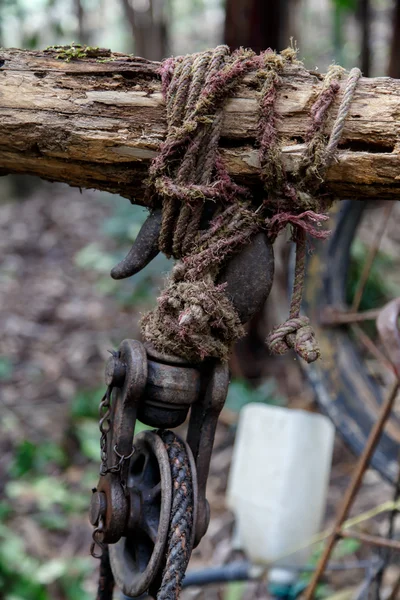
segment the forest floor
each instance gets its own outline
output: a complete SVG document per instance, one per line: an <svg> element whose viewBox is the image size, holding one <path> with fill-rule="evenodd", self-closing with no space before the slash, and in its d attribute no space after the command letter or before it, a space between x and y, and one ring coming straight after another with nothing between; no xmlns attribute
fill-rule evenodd
<svg viewBox="0 0 400 600"><path fill-rule="evenodd" d="M96 595L97 562L88 555L92 532L86 515L92 489L97 483L99 457L97 411L103 388L103 370L108 351L126 337L138 337L138 315L153 302L167 264L161 260L136 283L116 284L109 279L108 271L121 252L122 222L125 228L130 207L127 201L104 194L74 190L58 184L34 184L24 198L0 203L0 331L0 412L0 596L6 600L88 600ZM241 556L232 543L234 520L224 501L237 417L237 402L231 398L231 405L223 412L217 431L207 492L211 507L211 523L207 534L193 554L190 568L222 565ZM277 359L267 371L275 373L263 382L268 396L289 406L315 410L312 392L304 382L294 360ZM325 527L332 523L335 508L342 497L355 460L338 438L335 447ZM264 582L185 589L181 598L234 599L269 598ZM358 514L391 499L392 489L370 470L352 512ZM361 571L342 571L331 576L320 592L328 596L336 588L354 590L364 578ZM343 541L335 560L353 561L371 556L368 550ZM385 534L386 522L378 518L364 527L370 533ZM232 388L247 401L252 399L252 390L238 381ZM387 580L396 576L398 567L390 567ZM115 216L123 203L125 213L118 220ZM5 195L11 198L16 193L10 188ZM232 372L241 372L235 361Z"/></svg>

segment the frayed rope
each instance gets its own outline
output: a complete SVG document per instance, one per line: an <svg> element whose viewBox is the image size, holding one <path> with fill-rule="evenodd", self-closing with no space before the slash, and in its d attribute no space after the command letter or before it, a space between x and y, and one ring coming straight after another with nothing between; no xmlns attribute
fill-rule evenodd
<svg viewBox="0 0 400 600"><path fill-rule="evenodd" d="M162 205L163 211L159 247L167 255L179 259L159 300L157 308L142 318L142 330L144 339L153 343L157 349L183 357L195 362L212 356L227 361L232 343L243 334L243 327L233 305L224 292L224 287L216 283L219 272L229 258L249 243L258 232L265 231L272 242L286 226L292 227L292 236L297 245L295 274L289 319L269 336L268 343L272 352L281 354L292 348L309 363L318 358L319 352L308 318L300 316L300 311L307 243L306 236L325 238L329 232L321 227L327 216L322 213L326 206L315 193L323 179L325 171L334 158L360 72L356 68L351 72L329 141L323 133L329 111L340 88L339 80L345 70L335 66L328 71L321 91L311 110L311 122L306 135L307 145L297 173L291 179L285 173L277 127L276 97L284 69L291 64L301 65L296 58L296 49L289 48L278 54L269 50L258 55L250 50L241 49L231 54L225 45L215 49L191 55L168 59L161 65L160 73L167 114L167 136L150 168L148 183L148 199L150 206ZM259 86L260 98L257 137L265 195L261 205L255 206L250 190L233 182L220 158L219 147L224 102L232 95L248 73L254 73Z"/></svg>

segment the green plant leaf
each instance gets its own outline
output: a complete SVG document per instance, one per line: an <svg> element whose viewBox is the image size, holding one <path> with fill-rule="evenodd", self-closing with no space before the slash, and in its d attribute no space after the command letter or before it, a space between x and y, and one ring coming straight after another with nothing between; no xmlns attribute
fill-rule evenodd
<svg viewBox="0 0 400 600"><path fill-rule="evenodd" d="M245 586L245 582L239 582L230 582L226 585L223 596L224 600L239 600L243 597Z"/></svg>
<svg viewBox="0 0 400 600"><path fill-rule="evenodd" d="M335 7L341 10L351 12L355 12L357 9L357 0L333 0L333 5L334 3Z"/></svg>
<svg viewBox="0 0 400 600"><path fill-rule="evenodd" d="M66 573L68 569L68 562L64 559L53 559L43 564L37 569L36 574L36 578L39 583L46 585L52 583Z"/></svg>
<svg viewBox="0 0 400 600"><path fill-rule="evenodd" d="M276 385L274 380L268 380L260 386L256 388L252 388L246 381L237 379L232 381L229 387L227 398L225 405L226 407L235 412L239 412L246 404L254 402L272 405L285 405L285 399L276 392Z"/></svg>
<svg viewBox="0 0 400 600"><path fill-rule="evenodd" d="M97 421L90 419L83 419L75 424L75 432L80 443L80 447L82 452L88 459L96 462L100 462L100 435Z"/></svg>
<svg viewBox="0 0 400 600"><path fill-rule="evenodd" d="M13 460L9 469L9 473L10 477L14 478L18 478L24 475L29 471L33 469L36 454L37 450L35 444L27 440L26 440L20 444L16 448L14 452L14 456Z"/></svg>
<svg viewBox="0 0 400 600"><path fill-rule="evenodd" d="M139 421L136 421L135 427L134 434L135 435L141 432L141 431L145 431L154 429L154 428L143 423Z"/></svg>
<svg viewBox="0 0 400 600"><path fill-rule="evenodd" d="M13 371L13 364L10 358L5 356L0 356L0 380L6 380L10 378L11 378Z"/></svg>
<svg viewBox="0 0 400 600"><path fill-rule="evenodd" d="M1 500L0 503L0 522L5 521L8 519L13 512L13 510L10 504L5 500Z"/></svg>
<svg viewBox="0 0 400 600"><path fill-rule="evenodd" d="M368 279L365 286L360 307L361 311L380 307L392 297L400 295L400 288L390 275L394 266L394 258L381 250L379 250L376 256L370 271ZM347 283L347 301L350 306L351 304L359 281L361 276L368 251L368 247L360 240L357 238L351 247L351 258Z"/></svg>
<svg viewBox="0 0 400 600"><path fill-rule="evenodd" d="M359 550L361 545L359 541L355 539L349 538L341 539L337 544L333 553L333 557L338 560L339 559L347 557L353 554Z"/></svg>
<svg viewBox="0 0 400 600"><path fill-rule="evenodd" d="M66 515L53 511L48 511L44 512L40 512L36 515L35 519L41 527L46 529L50 531L60 531L68 529L68 520Z"/></svg>
<svg viewBox="0 0 400 600"><path fill-rule="evenodd" d="M76 265L81 268L87 270L93 270L102 273L108 273L114 265L114 260L112 256L104 251L100 244L96 243L90 243L78 252L76 254L74 260Z"/></svg>
<svg viewBox="0 0 400 600"><path fill-rule="evenodd" d="M28 440L25 440L16 447L14 457L9 470L10 477L15 479L20 478L29 473L45 473L49 466L65 466L67 461L65 453L59 445L48 441L38 445Z"/></svg>
<svg viewBox="0 0 400 600"><path fill-rule="evenodd" d="M75 419L89 417L98 419L99 404L104 392L104 386L98 388L83 390L77 393L75 397L72 400L70 407L70 413L72 418Z"/></svg>

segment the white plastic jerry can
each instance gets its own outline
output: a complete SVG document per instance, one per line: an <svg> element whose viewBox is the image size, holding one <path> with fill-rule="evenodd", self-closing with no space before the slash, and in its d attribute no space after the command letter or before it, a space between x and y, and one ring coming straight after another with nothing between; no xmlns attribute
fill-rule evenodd
<svg viewBox="0 0 400 600"><path fill-rule="evenodd" d="M274 567L297 567L306 564L312 550L312 546L304 547L319 532L324 513L331 466L334 437L334 426L325 416L304 411L253 403L245 406L240 415L228 485L227 500L228 506L235 513L239 546L244 550L253 564L270 565Z"/></svg>

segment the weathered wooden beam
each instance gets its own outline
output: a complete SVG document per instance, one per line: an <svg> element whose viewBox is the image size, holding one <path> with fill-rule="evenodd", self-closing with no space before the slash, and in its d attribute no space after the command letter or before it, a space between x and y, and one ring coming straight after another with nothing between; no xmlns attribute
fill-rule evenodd
<svg viewBox="0 0 400 600"><path fill-rule="evenodd" d="M143 204L143 186L150 160L155 156L166 131L165 114L156 63L116 53L94 52L89 56L68 61L55 51L32 52L10 49L0 51L0 174L21 173L36 175L52 181L62 181L74 186L94 188L118 193ZM382 197L396 199L400 194L400 150L398 142L400 130L400 81L387 78L363 79L359 82L343 134L337 162L327 172L326 187L340 198ZM248 76L232 98L226 102L221 143L223 158L231 174L240 181L252 182L259 176L258 154L254 144L257 121L258 93L252 76ZM283 146L284 163L289 171L295 168L303 148L304 135L309 123L309 111L321 88L321 75L297 67L291 67L284 72L276 106L280 116L278 127ZM327 128L336 114L340 93Z"/></svg>

